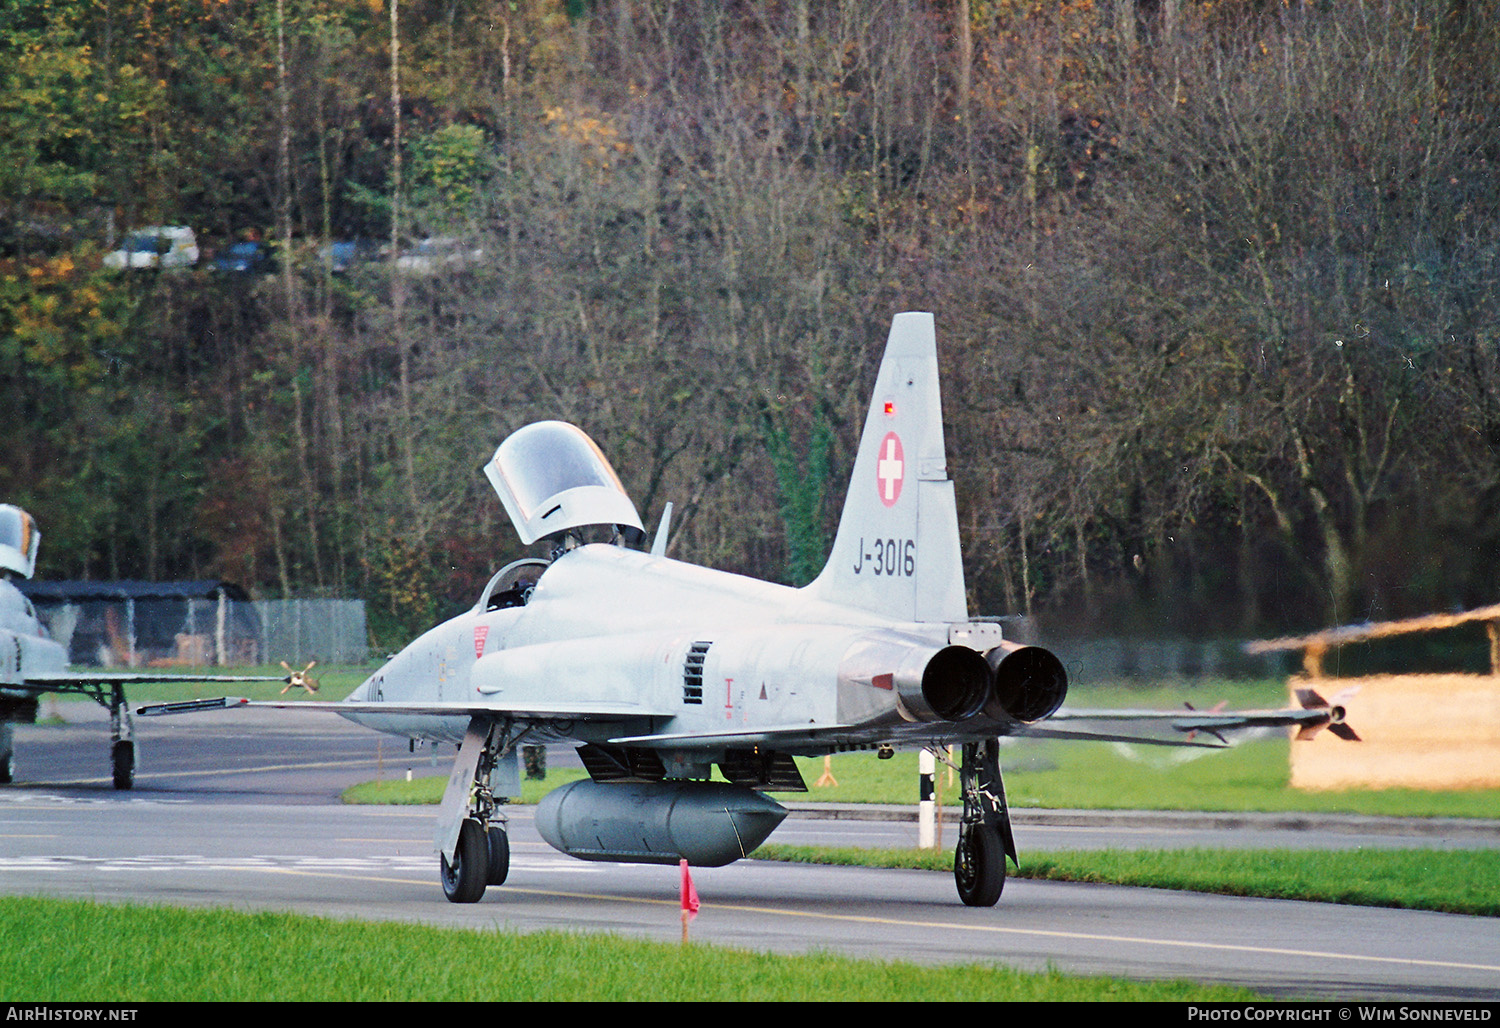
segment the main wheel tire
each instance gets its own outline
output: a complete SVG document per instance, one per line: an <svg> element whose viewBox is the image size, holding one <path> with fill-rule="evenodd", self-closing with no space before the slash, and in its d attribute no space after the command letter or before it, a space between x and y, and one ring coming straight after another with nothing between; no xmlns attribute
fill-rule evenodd
<svg viewBox="0 0 1500 1028"><path fill-rule="evenodd" d="M119 740L113 744L111 757L112 763L113 785L116 790L130 790L133 786L135 767L135 754L133 741Z"/></svg>
<svg viewBox="0 0 1500 1028"><path fill-rule="evenodd" d="M488 830L488 868L487 885L498 886L504 884L508 876L510 857L507 829L500 825L491 825Z"/></svg>
<svg viewBox="0 0 1500 1028"><path fill-rule="evenodd" d="M994 906L1003 891L1006 875L1004 849L997 831L980 824L962 828L955 852L954 869L955 880L960 897L966 905L980 907Z"/></svg>
<svg viewBox="0 0 1500 1028"><path fill-rule="evenodd" d="M14 750L13 746L14 738L12 723L8 722L0 722L0 784L8 784L13 782L15 771Z"/></svg>
<svg viewBox="0 0 1500 1028"><path fill-rule="evenodd" d="M486 834L477 820L467 819L462 822L453 862L440 855L442 885L447 899L455 903L474 903L481 899L487 885L489 858Z"/></svg>

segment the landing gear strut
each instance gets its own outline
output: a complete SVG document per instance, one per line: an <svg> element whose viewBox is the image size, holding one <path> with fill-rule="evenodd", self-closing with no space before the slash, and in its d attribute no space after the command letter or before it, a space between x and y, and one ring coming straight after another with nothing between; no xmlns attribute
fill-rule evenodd
<svg viewBox="0 0 1500 1028"><path fill-rule="evenodd" d="M962 752L961 785L964 801L964 810L955 852L954 875L959 896L968 906L993 906L1002 894L1006 875L1005 860L1007 856L1015 863L1017 858L998 760L998 740L991 739L978 743L964 743Z"/></svg>
<svg viewBox="0 0 1500 1028"><path fill-rule="evenodd" d="M445 896L454 903L478 903L487 886L504 884L509 871L509 845L505 818L495 797L520 795L520 778L518 740L501 723L477 717L472 719L444 793L436 840L440 858L440 876Z"/></svg>
<svg viewBox="0 0 1500 1028"><path fill-rule="evenodd" d="M112 733L111 758L113 783L115 790L127 790L133 787L136 764L135 746L133 740L133 728L122 685L116 682L112 687L109 705Z"/></svg>

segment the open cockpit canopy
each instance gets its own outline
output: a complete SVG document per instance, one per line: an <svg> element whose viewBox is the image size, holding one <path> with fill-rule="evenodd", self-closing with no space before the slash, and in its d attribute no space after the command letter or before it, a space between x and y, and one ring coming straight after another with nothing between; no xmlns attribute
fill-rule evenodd
<svg viewBox="0 0 1500 1028"><path fill-rule="evenodd" d="M523 427L506 438L483 469L511 518L522 543L529 545L541 539L557 537L592 526L608 526L631 543L642 541L645 533L637 511L612 468L595 443L579 428L561 421L542 421Z"/></svg>

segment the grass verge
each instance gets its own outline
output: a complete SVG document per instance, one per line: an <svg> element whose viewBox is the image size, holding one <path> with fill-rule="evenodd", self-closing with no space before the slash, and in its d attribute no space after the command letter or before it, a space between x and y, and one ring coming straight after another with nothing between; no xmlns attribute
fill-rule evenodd
<svg viewBox="0 0 1500 1028"><path fill-rule="evenodd" d="M492 929L460 930L382 922L347 922L288 914L123 906L0 896L0 1002L464 1001L890 1001L1231 1001L1256 1000L1250 991L1186 982L1143 982L1017 971L994 965L931 966L859 960L824 954L792 956L740 951L698 944L652 943L594 934L549 932L522 934Z"/></svg>
<svg viewBox="0 0 1500 1028"><path fill-rule="evenodd" d="M375 781L360 783L344 791L341 797L344 803L359 804L423 805L440 803L447 780L446 773L415 778L409 781L401 779ZM551 769L544 780L523 779L520 804L535 804L550 791L587 775L581 768Z"/></svg>
<svg viewBox="0 0 1500 1028"><path fill-rule="evenodd" d="M1455 851L1420 849L1317 851L1188 849L1160 851L1146 850L1062 851L1026 853L1020 868L1008 868L1012 877L1139 886L1211 893L1427 910L1495 917L1500 915L1500 850ZM802 847L767 844L755 850L755 858L796 862L951 871L952 851Z"/></svg>
<svg viewBox="0 0 1500 1028"><path fill-rule="evenodd" d="M1437 817L1500 818L1500 790L1437 791L1402 789L1309 792L1289 787L1289 740L1281 737L1252 740L1226 750L1171 749L1103 743L1066 743L1014 740L1002 748L1001 760L1008 799L1013 809L1130 809L1344 813L1401 817ZM782 802L915 804L918 799L917 755L904 751L885 761L870 753L838 754L829 763L837 785L817 786L824 773L823 758L797 758L799 766L809 792L774 794ZM346 802L381 803L438 803L446 777L437 776L408 783L399 781L365 783L345 793ZM527 782L523 802L533 802L547 791L583 775L578 769L552 768L543 782ZM937 776L939 800L946 808L959 804L955 775L941 767Z"/></svg>

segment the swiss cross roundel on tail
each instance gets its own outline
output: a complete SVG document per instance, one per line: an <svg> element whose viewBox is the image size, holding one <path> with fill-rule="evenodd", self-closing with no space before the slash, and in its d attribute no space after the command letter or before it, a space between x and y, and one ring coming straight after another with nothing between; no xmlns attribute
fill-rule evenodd
<svg viewBox="0 0 1500 1028"><path fill-rule="evenodd" d="M876 478L878 494L882 503L887 507L894 506L901 494L905 473L905 461L901 440L895 432L888 432L881 443L876 468Z"/></svg>

